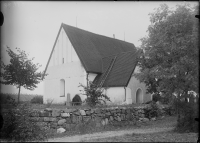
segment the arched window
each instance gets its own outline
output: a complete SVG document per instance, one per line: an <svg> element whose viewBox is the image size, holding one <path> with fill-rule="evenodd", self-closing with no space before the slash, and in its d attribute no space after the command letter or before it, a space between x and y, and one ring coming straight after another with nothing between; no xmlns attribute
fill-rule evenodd
<svg viewBox="0 0 200 143"><path fill-rule="evenodd" d="M65 97L65 81L66 80L62 79L60 81L60 97Z"/></svg>
<svg viewBox="0 0 200 143"><path fill-rule="evenodd" d="M143 93L141 88L138 88L136 92L136 103L143 103Z"/></svg>

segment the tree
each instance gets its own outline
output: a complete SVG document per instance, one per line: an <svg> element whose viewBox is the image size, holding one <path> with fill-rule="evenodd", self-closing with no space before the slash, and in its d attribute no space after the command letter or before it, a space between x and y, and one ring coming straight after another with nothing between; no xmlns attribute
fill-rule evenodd
<svg viewBox="0 0 200 143"><path fill-rule="evenodd" d="M107 99L107 101L110 101L110 99L107 95L103 93L104 88L101 88L99 87L95 84L90 81L89 82L88 86L84 86L83 84L80 84L79 87L83 87L84 93L82 94L87 96L86 101L87 104L92 107L98 104L102 104L101 103L102 100L105 104ZM82 91L81 89L80 91Z"/></svg>
<svg viewBox="0 0 200 143"><path fill-rule="evenodd" d="M170 10L166 4L163 4L152 13L150 13L150 20L151 24L148 28L148 36L141 39L142 44L141 47L144 51L143 57L139 59L140 73L134 75L139 79L139 80L147 85L147 92L149 93L158 94L163 93L168 96L172 95L172 93L176 93L180 98L180 95L184 96L188 96L188 91L194 91L198 94L198 65L198 41L199 37L198 32L198 25L199 20L194 17L198 12L198 7L192 7L189 5L177 5L175 10Z"/></svg>
<svg viewBox="0 0 200 143"><path fill-rule="evenodd" d="M41 65L33 63L34 58L30 59L28 59L27 55L24 50L20 50L20 48L16 48L18 53L14 53L8 46L7 48L7 52L10 57L10 63L7 65L4 64L2 60L1 63L1 83L7 85L11 85L15 86L19 89L18 96L18 104L20 100L20 93L21 87L24 87L25 89L32 90L38 86L36 86L41 80L42 82L42 78L43 72L37 72L37 71Z"/></svg>

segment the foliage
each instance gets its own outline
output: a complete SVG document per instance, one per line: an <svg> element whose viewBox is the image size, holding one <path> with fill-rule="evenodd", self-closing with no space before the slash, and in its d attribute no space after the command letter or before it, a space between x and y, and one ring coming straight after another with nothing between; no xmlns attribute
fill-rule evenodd
<svg viewBox="0 0 200 143"><path fill-rule="evenodd" d="M49 108L52 104L54 100L55 99L47 99L46 109L47 108Z"/></svg>
<svg viewBox="0 0 200 143"><path fill-rule="evenodd" d="M178 118L178 122L176 128L177 131L182 132L198 132L198 128L199 126L198 127L199 122L195 121L195 118L199 117L198 112L199 114L198 104L196 104L189 102L190 103L183 102L179 102L178 106L180 106L180 118Z"/></svg>
<svg viewBox="0 0 200 143"><path fill-rule="evenodd" d="M72 105L81 105L82 103L81 97L77 94L76 94L72 100Z"/></svg>
<svg viewBox="0 0 200 143"><path fill-rule="evenodd" d="M153 94L152 96L152 100L156 102L161 100L161 96L158 94Z"/></svg>
<svg viewBox="0 0 200 143"><path fill-rule="evenodd" d="M146 117L150 119L154 117L159 117L161 114L161 110L156 103L156 101L155 103L154 101L149 104L151 105L147 107L149 108L144 108L145 114Z"/></svg>
<svg viewBox="0 0 200 143"><path fill-rule="evenodd" d="M178 96L183 95L187 97L188 91L194 91L198 94L198 56L199 58L198 49L198 42L199 36L198 31L199 25L198 27L199 20L194 17L198 12L198 7L192 7L189 5L177 5L176 10L170 10L166 4L163 4L152 13L150 13L150 20L151 24L148 28L148 36L141 39L142 45L141 47L144 51L143 56L139 60L140 73L135 74L136 78L143 82L147 85L147 92L153 94L151 93L159 94L161 93L171 97L172 93L177 93Z"/></svg>
<svg viewBox="0 0 200 143"><path fill-rule="evenodd" d="M41 65L33 63L34 58L30 59L28 59L28 57L25 51L21 50L18 48L16 48L16 49L18 53L13 52L8 46L7 48L7 52L10 57L10 63L7 65L4 64L2 60L1 63L1 83L7 85L12 85L17 87L18 89L19 87L18 100L19 103L20 90L23 86L25 89L32 90L38 86L36 86L42 79L43 73L41 72L37 72L37 71Z"/></svg>
<svg viewBox="0 0 200 143"><path fill-rule="evenodd" d="M29 117L31 109L30 108L28 104L17 104L12 100L11 99L10 104L14 105L12 109L8 109L3 115L4 121L3 127L0 132L1 136L1 138L10 141L23 141L21 142L28 141L43 141L47 139L47 135L44 129L43 129L35 122L30 121Z"/></svg>
<svg viewBox="0 0 200 143"><path fill-rule="evenodd" d="M31 99L31 103L38 104L43 104L43 96L37 96L33 97L33 99Z"/></svg>
<svg viewBox="0 0 200 143"><path fill-rule="evenodd" d="M89 82L88 86L83 86L85 85L79 84L81 85L79 86L84 88L84 92L86 93L82 94L87 96L86 101L87 104L92 107L98 105L96 104L101 104L101 102L102 102L106 103L106 99L108 101L110 101L110 99L107 95L103 94L103 90L105 89L99 87L95 84L91 82Z"/></svg>

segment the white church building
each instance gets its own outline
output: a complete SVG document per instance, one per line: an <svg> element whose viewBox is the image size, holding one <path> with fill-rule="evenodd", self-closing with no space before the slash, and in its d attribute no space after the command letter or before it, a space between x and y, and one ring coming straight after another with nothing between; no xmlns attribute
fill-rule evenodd
<svg viewBox="0 0 200 143"><path fill-rule="evenodd" d="M150 94L146 94L146 89L145 84L142 83L133 76L133 72L137 72L137 60L140 55L141 50L137 50L135 46L131 43L97 34L74 27L67 25L62 23L61 25L46 66L45 71L48 75L45 77L44 82L45 89L44 90L44 103L47 103L48 100L53 100L53 103L58 103L63 104L71 101L73 97L77 94L79 94L82 100L86 99L86 95L81 94L80 90L83 90L83 87L79 87L79 83L84 85L88 85L89 80L90 81L104 88L105 88L104 94L110 97L112 103L120 104L124 102L128 104L137 103L143 103L151 100L152 98Z"/></svg>

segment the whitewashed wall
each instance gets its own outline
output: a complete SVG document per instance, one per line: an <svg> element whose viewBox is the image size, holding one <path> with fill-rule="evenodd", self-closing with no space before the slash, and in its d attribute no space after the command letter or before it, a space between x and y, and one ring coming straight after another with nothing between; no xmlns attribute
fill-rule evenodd
<svg viewBox="0 0 200 143"><path fill-rule="evenodd" d="M142 99L141 103L144 103L151 100L151 98L152 98L150 94L146 94L146 86L145 84L140 82L138 79L133 76L132 76L127 87L131 89L132 102L135 103L136 103L136 93L139 88L142 90ZM134 73L138 73L139 72L139 68L136 66Z"/></svg>
<svg viewBox="0 0 200 143"><path fill-rule="evenodd" d="M85 70L80 61L72 45L63 29L62 28L54 49L54 51L50 60L50 62L46 72L49 75L45 77L44 103L46 103L48 99L53 99L53 103L65 103L67 99L67 92L68 94L69 92L71 100L75 95L76 94L80 94L81 87L78 87L80 82L81 83L86 86L87 82L86 77L87 76ZM60 82L61 78L65 80L65 97L60 97ZM83 95L82 95L80 95L83 101L87 97Z"/></svg>

